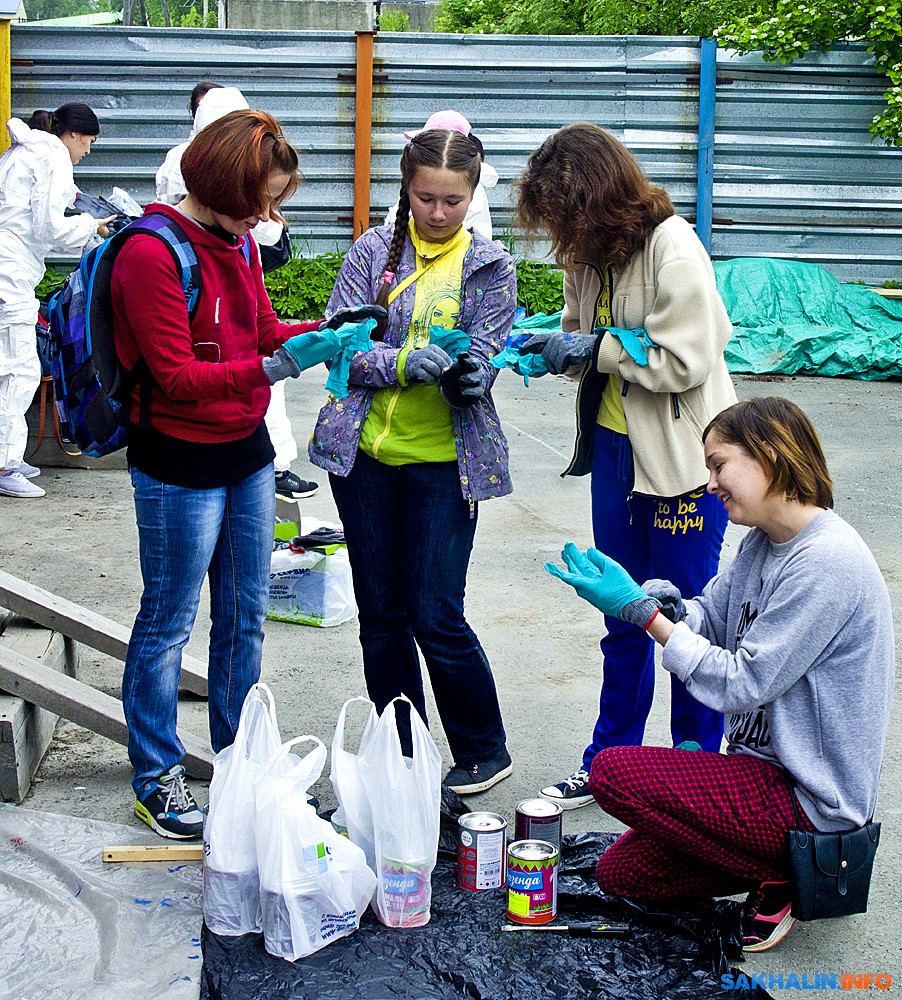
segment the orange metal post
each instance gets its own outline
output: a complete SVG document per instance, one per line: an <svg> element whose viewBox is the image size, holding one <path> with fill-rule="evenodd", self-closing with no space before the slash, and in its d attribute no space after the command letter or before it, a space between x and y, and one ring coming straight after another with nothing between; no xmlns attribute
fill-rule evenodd
<svg viewBox="0 0 902 1000"><path fill-rule="evenodd" d="M355 144L354 177L354 227L353 238L356 239L369 228L372 125L373 60L374 31L356 31L356 38Z"/></svg>

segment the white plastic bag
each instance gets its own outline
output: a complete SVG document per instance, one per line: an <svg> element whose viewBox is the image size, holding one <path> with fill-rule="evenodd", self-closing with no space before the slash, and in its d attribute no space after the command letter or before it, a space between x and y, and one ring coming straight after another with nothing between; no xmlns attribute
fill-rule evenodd
<svg viewBox="0 0 902 1000"><path fill-rule="evenodd" d="M254 820L260 887L261 911L265 948L270 954L293 961L316 952L330 942L355 931L375 889L376 878L367 865L363 851L333 829L329 823L319 818L307 800L307 790L321 775L327 752L319 739L305 735L285 744L271 760L256 785L256 807ZM300 760L290 753L291 748L302 742L312 742L315 748Z"/></svg>
<svg viewBox="0 0 902 1000"><path fill-rule="evenodd" d="M341 545L334 552L328 553L312 550L296 553L281 548L272 552L267 618L319 627L332 627L351 620L357 612L347 548Z"/></svg>
<svg viewBox="0 0 902 1000"><path fill-rule="evenodd" d="M204 886L203 901L204 919L210 930L219 935L234 936L260 931L259 885L253 823L254 785L266 764L281 745L272 692L265 683L251 686L244 702L234 743L216 754L204 827Z"/></svg>
<svg viewBox="0 0 902 1000"><path fill-rule="evenodd" d="M373 907L381 922L392 927L417 927L429 922L431 901L431 874L436 861L439 834L441 763L440 754L424 722L406 697L402 696L389 703L379 718L360 758L360 767L372 813L375 845L377 885ZM396 726L395 704L398 700L409 704L413 758L403 756Z"/></svg>
<svg viewBox="0 0 902 1000"><path fill-rule="evenodd" d="M339 805L332 817L333 826L346 829L348 838L364 851L369 867L375 871L375 849L372 814L360 765L361 757L367 748L378 719L375 706L368 698L360 696L347 700L339 713L331 750L331 767L330 778ZM357 755L345 749L345 729L347 709L354 702L359 702L369 706L369 714L361 737Z"/></svg>

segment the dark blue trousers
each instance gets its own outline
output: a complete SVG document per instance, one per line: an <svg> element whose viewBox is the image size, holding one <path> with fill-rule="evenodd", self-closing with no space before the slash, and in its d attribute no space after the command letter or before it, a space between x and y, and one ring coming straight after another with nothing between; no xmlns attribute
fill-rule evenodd
<svg viewBox="0 0 902 1000"><path fill-rule="evenodd" d="M627 436L596 426L591 481L593 531L596 547L623 565L639 584L652 577L670 580L686 599L698 595L716 572L728 517L722 503L703 488L675 498L657 498L631 493L634 479L633 452ZM583 765L588 771L596 754L607 746L642 745L646 722L652 704L655 680L654 643L640 627L605 615L607 634L600 642L603 659L599 714L591 743L584 752ZM692 698L681 681L671 675L671 734L674 745L692 739L707 751L719 751L723 732L723 716Z"/></svg>
<svg viewBox="0 0 902 1000"><path fill-rule="evenodd" d="M476 513L462 497L457 462L413 464L395 467L381 464L360 450L348 477L330 476L330 484L346 536L359 615L361 645L367 689L379 712L395 697L405 693L425 721L426 711L418 648L423 653L438 711L456 764L469 766L492 759L505 747L505 736L495 684L486 655L463 613L467 571L476 529ZM404 725L399 717L399 734L405 743Z"/></svg>

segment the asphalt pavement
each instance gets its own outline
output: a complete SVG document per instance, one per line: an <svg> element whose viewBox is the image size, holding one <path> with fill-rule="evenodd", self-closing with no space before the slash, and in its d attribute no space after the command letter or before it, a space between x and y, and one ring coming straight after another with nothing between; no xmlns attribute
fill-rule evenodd
<svg viewBox="0 0 902 1000"><path fill-rule="evenodd" d="M591 543L588 479L560 478L573 446L574 384L553 376L531 381L529 388L507 371L499 379L495 395L511 448L514 494L482 505L467 594L467 615L485 647L496 678L514 766L513 776L471 801L472 807L499 812L512 819L516 803L576 769L596 716L600 670L601 616L541 569L570 540L583 547ZM38 482L48 491L44 500L0 500L0 564L5 570L130 626L137 607L141 587L131 490L125 470L45 468ZM835 485L836 508L869 543L886 578L896 613L897 637L902 599L902 537L898 525L902 486L899 440L902 429L902 382L872 383L842 379L736 376L738 396L785 395L806 409L821 433ZM902 903L902 721L897 700L890 726L877 817L883 823L867 915L798 926L778 949L746 961L747 971L777 975L889 973L902 993L902 958L897 921ZM274 690L283 738L311 733L330 744L341 703L365 691L355 621L328 630L268 621L262 675ZM133 806L125 748L62 721L24 807L127 823ZM324 394L320 374L307 373L288 387L288 410L303 451ZM304 454L292 467L301 476L321 483L318 494L300 503L303 515L333 521L337 519L325 474L309 465ZM117 696L122 664L84 649L80 676ZM661 670L645 738L648 744L668 745L668 684ZM594 805L564 813L564 832L620 830L621 826ZM179 708L184 727L205 733L205 703L185 699ZM205 659L208 614L204 602L187 651ZM314 788L326 808L335 803L327 772ZM447 767L451 760L434 706L432 730ZM730 527L722 559L730 560L743 530ZM828 997L833 990L782 990L774 996ZM153 842L155 835L132 818L135 843Z"/></svg>

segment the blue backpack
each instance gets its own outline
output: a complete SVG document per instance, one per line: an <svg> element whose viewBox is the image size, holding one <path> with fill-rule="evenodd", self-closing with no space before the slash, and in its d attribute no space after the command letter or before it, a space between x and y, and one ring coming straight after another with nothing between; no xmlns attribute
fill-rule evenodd
<svg viewBox="0 0 902 1000"><path fill-rule="evenodd" d="M141 233L161 239L171 252L178 267L190 323L196 313L201 291L201 272L193 246L183 229L167 215L153 212L136 220L85 255L59 291L50 299L49 358L62 440L74 442L85 456L99 458L125 446L131 391L135 384L140 384L141 409L139 426L149 427L149 406L152 377L143 357L130 372L120 364L115 348L111 294L111 278L115 259L128 238ZM250 240L244 239L243 255L249 263Z"/></svg>

